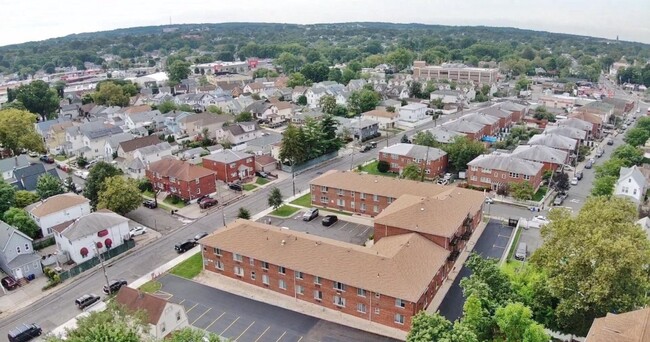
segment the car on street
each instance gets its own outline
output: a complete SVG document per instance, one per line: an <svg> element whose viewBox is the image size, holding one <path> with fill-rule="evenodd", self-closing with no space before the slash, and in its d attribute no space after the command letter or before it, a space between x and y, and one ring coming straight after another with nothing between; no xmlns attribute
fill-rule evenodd
<svg viewBox="0 0 650 342"><path fill-rule="evenodd" d="M189 250L195 247L197 243L195 239L189 239L183 242L179 243L177 243L174 247L174 249L180 254L184 253Z"/></svg>
<svg viewBox="0 0 650 342"><path fill-rule="evenodd" d="M564 164L566 165L563 165L563 170L566 171L572 171L575 169L572 166L568 165Z"/></svg>
<svg viewBox="0 0 650 342"><path fill-rule="evenodd" d="M614 143L613 139L609 138L611 139L608 139L606 144L611 146L611 145L615 144Z"/></svg>
<svg viewBox="0 0 650 342"><path fill-rule="evenodd" d="M241 192L242 190L243 192L243 188L241 184L235 183L231 183L227 186L232 190Z"/></svg>
<svg viewBox="0 0 650 342"><path fill-rule="evenodd" d="M123 279L115 279L110 281L109 280L109 284L103 286L103 292L108 295L118 292L121 287L127 285L127 281Z"/></svg>
<svg viewBox="0 0 650 342"><path fill-rule="evenodd" d="M577 173L576 171L575 178L577 178L578 180L582 180L583 176L583 175L582 171L578 171Z"/></svg>
<svg viewBox="0 0 650 342"><path fill-rule="evenodd" d="M338 217L335 215L327 215L323 217L322 221L322 225L326 227L332 226L334 224L338 221Z"/></svg>
<svg viewBox="0 0 650 342"><path fill-rule="evenodd" d="M550 221L544 216L539 215L534 217L531 220L531 222L534 222L540 224L540 226L543 225L550 223Z"/></svg>
<svg viewBox="0 0 650 342"><path fill-rule="evenodd" d="M137 236L145 234L147 232L147 228L142 226L136 226L138 227L131 228L129 232L130 239L131 238L133 238L135 236Z"/></svg>
<svg viewBox="0 0 650 342"><path fill-rule="evenodd" d="M489 204L493 204L494 202L494 200L490 197L486 197L485 199L485 203Z"/></svg>
<svg viewBox="0 0 650 342"><path fill-rule="evenodd" d="M448 185L449 183L450 182L446 179L439 179L437 182L438 185Z"/></svg>
<svg viewBox="0 0 650 342"><path fill-rule="evenodd" d="M515 255L515 259L518 260L524 261L526 259L528 252L527 248L527 244L523 242L520 242L516 250Z"/></svg>
<svg viewBox="0 0 650 342"><path fill-rule="evenodd" d="M50 164L54 163L54 158L51 157L47 155L43 155L38 159L41 161L45 163Z"/></svg>
<svg viewBox="0 0 650 342"><path fill-rule="evenodd" d="M209 235L207 232L202 232L198 234L194 237L194 240L197 242L201 239Z"/></svg>
<svg viewBox="0 0 650 342"><path fill-rule="evenodd" d="M308 221L308 222L314 219L319 216L319 210L316 208L310 208L303 214L302 219L304 221Z"/></svg>
<svg viewBox="0 0 650 342"><path fill-rule="evenodd" d="M101 300L100 296L93 294L85 294L75 300L75 304L78 308L82 310L92 305L97 302Z"/></svg>
<svg viewBox="0 0 650 342"><path fill-rule="evenodd" d="M364 153L365 152L370 151L372 149L371 145L365 145L361 147L360 152Z"/></svg>
<svg viewBox="0 0 650 342"><path fill-rule="evenodd" d="M6 276L0 280L0 282L4 288L8 290L12 290L20 286L20 285L16 280L16 279L11 276Z"/></svg>
<svg viewBox="0 0 650 342"><path fill-rule="evenodd" d="M598 149L596 152L595 156L598 158L602 157L604 153L605 152L601 149Z"/></svg>
<svg viewBox="0 0 650 342"><path fill-rule="evenodd" d="M578 185L578 179L577 177L573 177L570 182L571 185Z"/></svg>
<svg viewBox="0 0 650 342"><path fill-rule="evenodd" d="M553 202L553 205L558 206L562 205L564 201L568 196L567 194L563 193L558 193Z"/></svg>
<svg viewBox="0 0 650 342"><path fill-rule="evenodd" d="M73 173L73 174L78 177L85 180L88 178L89 172L90 171L86 171L78 170Z"/></svg>
<svg viewBox="0 0 650 342"><path fill-rule="evenodd" d="M38 153L33 151L31 151L27 154L31 157L34 158L38 157Z"/></svg>
<svg viewBox="0 0 650 342"><path fill-rule="evenodd" d="M43 330L35 323L29 324L23 324L13 329L8 332L8 342L24 342L29 341L41 335Z"/></svg>
<svg viewBox="0 0 650 342"><path fill-rule="evenodd" d="M218 202L216 199L210 198L206 198L199 202L199 206L201 209L205 209L209 208L218 204Z"/></svg>
<svg viewBox="0 0 650 342"><path fill-rule="evenodd" d="M150 209L153 209L157 208L157 203L153 200L146 200L143 202L143 206Z"/></svg>
<svg viewBox="0 0 650 342"><path fill-rule="evenodd" d="M593 161L592 160L588 160L585 165L584 168L587 169L591 169L593 165Z"/></svg>

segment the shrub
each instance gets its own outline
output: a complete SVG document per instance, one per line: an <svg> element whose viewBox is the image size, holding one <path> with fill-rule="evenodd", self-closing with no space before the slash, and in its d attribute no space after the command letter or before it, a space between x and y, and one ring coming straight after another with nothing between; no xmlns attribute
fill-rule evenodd
<svg viewBox="0 0 650 342"><path fill-rule="evenodd" d="M381 160L377 163L377 171L382 173L386 173L390 169L390 165L387 161Z"/></svg>

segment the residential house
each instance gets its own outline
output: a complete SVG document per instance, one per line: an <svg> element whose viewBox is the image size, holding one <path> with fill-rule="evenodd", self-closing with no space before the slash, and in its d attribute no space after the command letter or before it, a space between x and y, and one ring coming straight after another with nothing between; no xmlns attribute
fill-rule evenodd
<svg viewBox="0 0 650 342"><path fill-rule="evenodd" d="M207 107L213 105L217 105L217 98L209 93L191 93L187 94L183 94L175 97L174 100L176 104L181 105L185 104L190 106L194 111L201 112L207 110Z"/></svg>
<svg viewBox="0 0 650 342"><path fill-rule="evenodd" d="M567 137L573 139L578 140L581 145L585 143L587 139L587 131L567 126L555 126L547 125L543 133L550 134L555 134Z"/></svg>
<svg viewBox="0 0 650 342"><path fill-rule="evenodd" d="M188 318L185 309L182 305L170 302L160 297L125 286L122 286L114 300L130 312L144 312L146 318L145 323L148 328L148 334L156 340L163 340L171 333L189 326Z"/></svg>
<svg viewBox="0 0 650 342"><path fill-rule="evenodd" d="M283 101L278 101L274 103L274 105L277 110L277 115L279 119L280 122L290 121L293 116L294 110L294 105L289 102Z"/></svg>
<svg viewBox="0 0 650 342"><path fill-rule="evenodd" d="M253 82L244 86L243 91L245 93L258 94L262 91L266 89L268 87L265 87L264 83L260 82Z"/></svg>
<svg viewBox="0 0 650 342"><path fill-rule="evenodd" d="M125 141L131 140L135 138L134 134L128 133L122 133L113 135L106 139L104 149L104 159L108 161L113 160L114 153L117 157L117 151L119 147L119 144Z"/></svg>
<svg viewBox="0 0 650 342"><path fill-rule="evenodd" d="M469 185L478 188L482 188L494 190L498 190L501 186L527 182L533 187L534 191L538 190L541 184L544 168L544 164L523 159L507 154L503 154L496 152L491 154L481 155L468 163L467 177Z"/></svg>
<svg viewBox="0 0 650 342"><path fill-rule="evenodd" d="M569 120L579 120L582 122L587 122L591 124L591 130L590 128L592 138L596 139L602 136L603 132L604 126L607 122L602 119L602 117L597 114L587 112L583 111L575 111L569 115L569 119L564 121L565 123Z"/></svg>
<svg viewBox="0 0 650 342"><path fill-rule="evenodd" d="M155 145L161 142L160 138L155 135L152 135L144 137L140 137L118 143L117 154L119 158L123 158L129 161L132 159L132 155L130 159L129 156L135 150L143 147Z"/></svg>
<svg viewBox="0 0 650 342"><path fill-rule="evenodd" d="M245 180L255 175L255 155L231 150L223 150L223 151L203 157L203 167L208 169L214 171L217 179L226 183L230 183Z"/></svg>
<svg viewBox="0 0 650 342"><path fill-rule="evenodd" d="M466 96L462 91L458 90L448 90L436 90L430 93L430 100L432 101L441 100L443 104L468 105L469 101Z"/></svg>
<svg viewBox="0 0 650 342"><path fill-rule="evenodd" d="M456 132L464 135L473 140L479 140L486 136L488 130L485 125L475 122L468 121L461 118L460 119L448 122L443 124L442 127L448 131Z"/></svg>
<svg viewBox="0 0 650 342"><path fill-rule="evenodd" d="M319 109L306 109L306 108L301 111L293 114L291 121L292 123L298 125L303 125L308 119L315 120L320 120L325 114Z"/></svg>
<svg viewBox="0 0 650 342"><path fill-rule="evenodd" d="M438 126L424 131L430 132L436 142L443 144L448 144L453 142L457 137L461 137L466 136L465 134L451 130L444 126Z"/></svg>
<svg viewBox="0 0 650 342"><path fill-rule="evenodd" d="M91 159L104 155L105 151L105 141L112 135L123 133L121 128L110 124L98 121L93 121L77 126L69 127L66 131L66 142L64 150L69 155L79 156L83 154L86 158Z"/></svg>
<svg viewBox="0 0 650 342"><path fill-rule="evenodd" d="M85 215L73 220L66 221L53 227L56 244L59 254L65 255L67 259L79 264L89 260L94 257L111 249L121 245L130 238L129 233L129 220L126 218L106 209L102 209Z"/></svg>
<svg viewBox="0 0 650 342"><path fill-rule="evenodd" d="M272 146L282 140L283 135L272 131L266 131L259 137L246 142L245 144L234 146L233 150L243 151L254 154L258 156L265 154L270 154L272 151Z"/></svg>
<svg viewBox="0 0 650 342"><path fill-rule="evenodd" d="M501 129L500 123L501 119L500 118L489 115L480 112L463 115L460 120L467 122L472 122L483 126L482 134L494 137L500 133Z"/></svg>
<svg viewBox="0 0 650 342"><path fill-rule="evenodd" d="M503 102L499 102L493 106L482 109L483 112L493 116L501 117L504 115L498 113L506 111L510 113L510 123L516 123L522 121L524 117L528 111L528 106L529 105L510 101L505 101Z"/></svg>
<svg viewBox="0 0 650 342"><path fill-rule="evenodd" d="M587 132L586 139L588 140L592 140L594 136L594 127L592 123L576 118L570 118L558 121L556 125L559 127L569 127L582 130Z"/></svg>
<svg viewBox="0 0 650 342"><path fill-rule="evenodd" d="M38 226L41 230L43 236L48 236L53 234L52 227L67 221L74 220L91 212L89 200L83 196L72 193L65 193L56 195L32 204L26 207L25 210Z"/></svg>
<svg viewBox="0 0 650 342"><path fill-rule="evenodd" d="M337 129L337 133L341 134L347 129L352 135L353 139L362 142L378 137L382 134L379 131L379 122L374 120L361 118L359 119L350 119L339 117L334 117L334 120L340 123Z"/></svg>
<svg viewBox="0 0 650 342"><path fill-rule="evenodd" d="M166 142L157 143L159 144L142 147L133 151L132 155L133 157L131 161L128 165L125 165L126 172L132 177L137 179L145 177L145 172L149 164L156 162L164 158L172 158L172 146Z"/></svg>
<svg viewBox="0 0 650 342"><path fill-rule="evenodd" d="M31 275L38 276L42 275L41 256L34 251L31 238L17 229L9 225L4 222L0 221L0 267L5 274L10 275L16 279L21 279Z"/></svg>
<svg viewBox="0 0 650 342"><path fill-rule="evenodd" d="M647 181L644 175L636 165L631 166L633 167L621 167L619 178L614 187L613 195L630 199L638 207L643 204L647 189L648 189Z"/></svg>
<svg viewBox="0 0 650 342"><path fill-rule="evenodd" d="M63 118L74 119L78 117L80 113L79 108L80 110L81 104L77 103L73 103L75 104L69 104L60 106L58 113L59 118Z"/></svg>
<svg viewBox="0 0 650 342"><path fill-rule="evenodd" d="M221 142L226 141L234 145L238 145L242 144L259 137L263 134L259 129L259 127L256 122L237 122L224 127L217 132L217 141Z"/></svg>
<svg viewBox="0 0 650 342"><path fill-rule="evenodd" d="M321 98L328 94L327 93L327 88L315 85L305 91L304 95L307 97L307 103L310 108L315 108L320 107L320 102Z"/></svg>
<svg viewBox="0 0 650 342"><path fill-rule="evenodd" d="M623 313L607 313L606 317L597 318L594 320L586 337L585 342L609 342L613 341L630 342L641 342L650 341L650 307Z"/></svg>
<svg viewBox="0 0 650 342"><path fill-rule="evenodd" d="M376 121L380 124L379 125L380 129L391 129L395 128L398 122L399 118L399 112L390 112L383 108L379 107L378 108L370 111L365 112L361 114L361 118Z"/></svg>
<svg viewBox="0 0 650 342"><path fill-rule="evenodd" d="M67 118L56 118L58 119L54 119L43 121L41 121L34 123L35 129L38 134L45 138L52 125L68 122L71 122L71 120Z"/></svg>
<svg viewBox="0 0 650 342"><path fill-rule="evenodd" d="M55 179L60 180L56 167L47 171L42 163L36 163L22 168L18 168L13 171L13 178L7 181L12 185L18 190L36 191L36 189L38 178L46 174L49 174L55 178Z"/></svg>
<svg viewBox="0 0 650 342"><path fill-rule="evenodd" d="M357 91L363 89L363 87L367 82L363 79L354 79L349 81L346 87L349 92Z"/></svg>
<svg viewBox="0 0 650 342"><path fill-rule="evenodd" d="M304 95L307 90L307 88L303 86L297 86L293 88L293 89L291 97L291 102L296 103L297 103L299 98Z"/></svg>
<svg viewBox="0 0 650 342"><path fill-rule="evenodd" d="M530 138L528 142L529 145L544 145L553 148L562 150L567 152L571 155L576 153L579 145L579 141L575 139L569 138L562 135L551 133L543 133L541 134L537 134Z"/></svg>
<svg viewBox="0 0 650 342"><path fill-rule="evenodd" d="M13 170L26 167L30 165L26 155L22 154L20 155L3 159L0 160L0 172L2 172L2 176L5 181L12 179L14 177Z"/></svg>
<svg viewBox="0 0 650 342"><path fill-rule="evenodd" d="M192 112L172 111L165 114L163 114L165 118L163 122L164 129L163 129L162 133L166 135L173 135L175 139L179 139L184 135L180 126L180 121L188 116L197 115Z"/></svg>
<svg viewBox="0 0 650 342"><path fill-rule="evenodd" d="M66 121L68 122L57 123L50 126L48 132L47 130L44 136L44 142L48 153L53 154L59 154L64 151L64 147L66 142L66 130L74 125L72 121Z"/></svg>
<svg viewBox="0 0 650 342"><path fill-rule="evenodd" d="M195 159L197 159L205 155L209 154L209 151L202 147L195 147L197 148L192 148L182 152L180 155L180 159L183 160L189 161Z"/></svg>
<svg viewBox="0 0 650 342"><path fill-rule="evenodd" d="M565 151L556 149L542 145L521 145L516 147L514 151L511 154L512 156L526 160L542 163L544 164L544 171L548 170L555 171L560 168L569 163L569 154Z"/></svg>
<svg viewBox="0 0 650 342"><path fill-rule="evenodd" d="M151 111L143 112L138 113L128 114L124 119L126 125L129 130L133 130L139 128L153 129L157 127L162 127L165 120L165 116L163 116L159 110L155 110Z"/></svg>
<svg viewBox="0 0 650 342"><path fill-rule="evenodd" d="M181 133L191 138L195 138L199 135L203 135L204 130L208 130L208 138L212 139L216 138L216 132L223 127L224 123L228 121L229 117L228 115L216 115L206 112L197 114L185 116L177 121Z"/></svg>
<svg viewBox="0 0 650 342"><path fill-rule="evenodd" d="M273 171L277 169L278 161L270 155L265 154L261 155L255 155L255 172L264 172L268 173Z"/></svg>
<svg viewBox="0 0 650 342"><path fill-rule="evenodd" d="M151 163L146 171L146 177L149 179L155 190L166 192L179 197L185 201L189 201L208 194L216 192L216 178L214 172L203 167L179 160L167 158Z"/></svg>
<svg viewBox="0 0 650 342"><path fill-rule="evenodd" d="M278 108L267 100L259 100L254 102L245 108L244 111L250 112L255 120L262 120L270 123L277 122L281 121L277 114L278 114Z"/></svg>
<svg viewBox="0 0 650 342"><path fill-rule="evenodd" d="M405 167L410 164L414 164L419 165L420 169L424 169L424 178L432 179L445 172L447 168L448 160L447 153L439 149L420 145L402 143L398 143L384 148L379 151L379 161L384 161L390 164L390 172L401 174Z"/></svg>
<svg viewBox="0 0 650 342"><path fill-rule="evenodd" d="M409 128L413 128L417 126L421 125L432 120L432 117L427 115L427 105L419 103L413 103L399 108L399 112L398 125L403 126Z"/></svg>
<svg viewBox="0 0 650 342"><path fill-rule="evenodd" d="M614 106L614 110L613 114L619 116L624 115L634 109L635 105L635 101L633 100L616 97L605 97L602 101L606 103Z"/></svg>

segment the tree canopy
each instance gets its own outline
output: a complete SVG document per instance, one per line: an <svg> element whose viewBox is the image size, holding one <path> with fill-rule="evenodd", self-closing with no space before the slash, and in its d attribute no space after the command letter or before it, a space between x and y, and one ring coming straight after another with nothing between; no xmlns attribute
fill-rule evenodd
<svg viewBox="0 0 650 342"><path fill-rule="evenodd" d="M25 210L23 209L12 207L3 214L2 220L8 224L13 226L17 228L18 230L32 238L36 238L40 230L38 226Z"/></svg>
<svg viewBox="0 0 650 342"><path fill-rule="evenodd" d="M63 184L59 178L47 173L40 176L37 181L36 187L36 191L38 195L41 199L46 199L55 195L61 194L65 192Z"/></svg>
<svg viewBox="0 0 650 342"><path fill-rule="evenodd" d="M103 162L99 162L90 169L85 185L84 196L90 200L90 204L92 208L96 209L99 201L99 194L102 188L104 181L108 178L121 174L121 171L109 163Z"/></svg>
<svg viewBox="0 0 650 342"><path fill-rule="evenodd" d="M6 148L10 149L14 155L19 155L23 149L41 153L45 152L44 144L41 136L36 131L34 125L36 122L37 116L27 111L15 109L0 110L0 143Z"/></svg>
<svg viewBox="0 0 650 342"><path fill-rule="evenodd" d="M27 84L19 86L16 90L16 100L20 101L22 104L29 112L40 115L43 121L46 120L55 113L59 106L59 99L56 90L50 88L48 84L41 80L37 80Z"/></svg>
<svg viewBox="0 0 650 342"><path fill-rule="evenodd" d="M475 158L485 152L485 147L481 142L473 140L463 136L459 136L454 138L453 142L442 146L442 148L448 155L450 169L457 172L466 169L468 163Z"/></svg>
<svg viewBox="0 0 650 342"><path fill-rule="evenodd" d="M140 206L142 199L139 190L137 181L131 178L126 178L120 175L105 178L98 196L98 201L97 208L100 209L106 208L120 215L124 215L137 208Z"/></svg>

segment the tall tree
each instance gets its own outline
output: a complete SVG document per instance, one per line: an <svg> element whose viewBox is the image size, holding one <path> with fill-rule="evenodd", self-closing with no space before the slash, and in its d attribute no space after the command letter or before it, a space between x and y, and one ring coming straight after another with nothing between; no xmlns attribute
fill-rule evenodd
<svg viewBox="0 0 650 342"><path fill-rule="evenodd" d="M515 199L522 200L530 200L534 197L535 190L529 181L522 182L518 182L510 184L510 192Z"/></svg>
<svg viewBox="0 0 650 342"><path fill-rule="evenodd" d="M288 52L282 52L274 62L278 65L282 67L282 71L286 74L299 70L302 65L305 61L301 58L292 53Z"/></svg>
<svg viewBox="0 0 650 342"><path fill-rule="evenodd" d="M329 72L329 67L324 63L319 61L313 63L304 65L299 72L302 74L313 83L321 82L327 80Z"/></svg>
<svg viewBox="0 0 650 342"><path fill-rule="evenodd" d="M189 76L191 72L190 67L190 63L185 61L180 60L176 60L169 64L167 68L167 73L169 80L170 84L174 85L179 84L181 80L185 79Z"/></svg>
<svg viewBox="0 0 650 342"><path fill-rule="evenodd" d="M408 50L403 48L399 48L392 51L387 55L386 60L389 64L393 65L398 71L400 71L410 66L414 59L414 55Z"/></svg>
<svg viewBox="0 0 650 342"><path fill-rule="evenodd" d="M240 113L235 117L235 122L248 122L253 121L253 115L250 113L252 112L245 111Z"/></svg>
<svg viewBox="0 0 650 342"><path fill-rule="evenodd" d="M174 331L165 341L170 342L219 342L221 341L217 335L198 329L191 327L187 327L182 329Z"/></svg>
<svg viewBox="0 0 650 342"><path fill-rule="evenodd" d="M43 121L47 120L52 115L53 115L59 106L59 101L56 90L50 88L48 84L41 80L37 80L21 86L16 89L16 99L22 103L29 112L40 115Z"/></svg>
<svg viewBox="0 0 650 342"><path fill-rule="evenodd" d="M640 165L643 161L643 151L639 148L628 144L624 144L615 149L611 157L620 159L624 161L624 166L629 167L636 165Z"/></svg>
<svg viewBox="0 0 650 342"><path fill-rule="evenodd" d="M110 177L105 179L99 192L97 208L101 209L105 208L117 213L120 215L124 215L139 207L142 200L139 190L137 181L131 178L126 178L121 175Z"/></svg>
<svg viewBox="0 0 650 342"><path fill-rule="evenodd" d="M118 106L125 107L129 105L130 98L128 94L125 94L122 87L112 82L105 82L98 85L98 90L92 94L94 102L99 105Z"/></svg>
<svg viewBox="0 0 650 342"><path fill-rule="evenodd" d="M287 86L293 88L297 86L302 86L309 85L310 83L307 79L302 73L298 72L294 72L289 75L289 78L287 82Z"/></svg>
<svg viewBox="0 0 650 342"><path fill-rule="evenodd" d="M445 318L438 313L435 313L431 315L426 314L423 310L418 313L412 319L411 329L408 334L406 340L408 342L439 341L443 338L446 337L451 327L451 323Z"/></svg>
<svg viewBox="0 0 650 342"><path fill-rule="evenodd" d="M23 208L38 201L40 198L38 195L32 192L25 190L19 190L15 192L15 206L18 208Z"/></svg>
<svg viewBox="0 0 650 342"><path fill-rule="evenodd" d="M324 113L329 114L334 114L337 105L335 97L331 95L326 95L320 98L319 104Z"/></svg>
<svg viewBox="0 0 650 342"><path fill-rule="evenodd" d="M413 163L411 163L407 165L402 169L401 177L405 179L420 181L423 173L423 169L417 164Z"/></svg>
<svg viewBox="0 0 650 342"><path fill-rule="evenodd" d="M431 132L431 131L426 130L428 131L421 131L415 134L412 139L412 143L418 145L433 147L439 147L441 144L436 141L434 136Z"/></svg>
<svg viewBox="0 0 650 342"><path fill-rule="evenodd" d="M38 195L41 199L46 199L55 195L61 194L65 192L64 187L60 179L48 173L47 173L40 176L37 181L36 187L36 191Z"/></svg>
<svg viewBox="0 0 650 342"><path fill-rule="evenodd" d="M301 129L300 129L293 125L289 124L283 135L279 155L280 161L284 163L288 162L291 165L299 164L306 160L307 160L307 152L305 147Z"/></svg>
<svg viewBox="0 0 650 342"><path fill-rule="evenodd" d="M110 164L105 162L98 162L95 166L91 168L86 181L85 186L84 192L84 196L90 200L90 204L93 209L96 209L99 199L99 194L102 188L104 181L108 178L121 174L121 171Z"/></svg>
<svg viewBox="0 0 650 342"><path fill-rule="evenodd" d="M565 211L553 212L549 214L551 222L542 228L541 233L544 243L531 255L530 262L543 270L548 277L547 283L550 293L558 301L554 311L556 319L562 331L585 336L594 319L605 315L610 312L626 312L647 304L647 294L650 289L650 241L640 227L635 224L637 217L636 208L633 203L626 199L614 197L610 199L602 197L593 197L588 199L576 217Z"/></svg>
<svg viewBox="0 0 650 342"><path fill-rule="evenodd" d="M24 209L12 207L5 211L2 218L4 222L17 228L18 230L32 238L37 238L40 228L27 213Z"/></svg>
<svg viewBox="0 0 650 342"><path fill-rule="evenodd" d="M448 155L449 163L451 169L456 172L466 169L469 162L478 156L485 152L485 147L481 142L473 140L463 136L459 136L454 138L453 142L442 147Z"/></svg>
<svg viewBox="0 0 650 342"><path fill-rule="evenodd" d="M279 188L275 187L273 187L270 192L268 198L268 202L269 206L273 207L274 210L276 210L282 205L283 201L282 194Z"/></svg>
<svg viewBox="0 0 650 342"><path fill-rule="evenodd" d="M636 127L629 130L628 131L624 139L625 142L635 147L640 146L646 143L646 142L650 137L650 132L649 132L641 128Z"/></svg>
<svg viewBox="0 0 650 342"><path fill-rule="evenodd" d="M376 92L372 90L366 89L361 89L363 90L353 91L350 95L348 102L348 108L351 113L358 114L375 109L381 100L380 95Z"/></svg>
<svg viewBox="0 0 650 342"><path fill-rule="evenodd" d="M602 176L604 177L599 177L594 180L592 189L590 194L594 196L599 196L610 197L613 193L613 189L618 177L612 176Z"/></svg>
<svg viewBox="0 0 650 342"><path fill-rule="evenodd" d="M568 175L566 173L562 172L563 173L556 174L553 178L553 187L556 191L561 192L563 192L569 190L570 186L569 179Z"/></svg>
<svg viewBox="0 0 650 342"><path fill-rule="evenodd" d="M319 122L320 129L322 133L322 137L320 141L320 145L323 146L322 151L324 153L328 153L339 150L343 144L342 140L338 137L337 132L337 128L339 125L338 121L334 120L333 115L325 115Z"/></svg>
<svg viewBox="0 0 650 342"><path fill-rule="evenodd" d="M532 319L532 311L521 303L516 302L507 304L506 306L497 308L495 315L495 320L505 341L524 341L524 337L531 327L537 325ZM537 340L541 342L548 341L549 337L545 335L545 339Z"/></svg>
<svg viewBox="0 0 650 342"><path fill-rule="evenodd" d="M14 155L19 155L23 149L44 153L45 149L42 138L35 130L36 115L30 113L26 111L14 109L0 110L0 142L4 148L10 149Z"/></svg>
<svg viewBox="0 0 650 342"><path fill-rule="evenodd" d="M15 206L15 197L16 191L15 187L7 183L3 180L0 180L0 214L4 213L11 207Z"/></svg>

